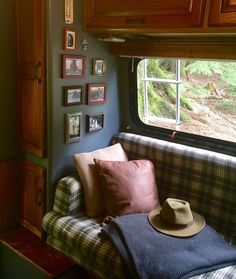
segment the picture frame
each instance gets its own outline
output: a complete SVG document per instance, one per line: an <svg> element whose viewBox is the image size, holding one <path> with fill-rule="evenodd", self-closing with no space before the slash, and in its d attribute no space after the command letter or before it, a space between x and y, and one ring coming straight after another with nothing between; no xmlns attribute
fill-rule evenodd
<svg viewBox="0 0 236 279"><path fill-rule="evenodd" d="M69 54L62 54L62 77L65 78L84 78L85 76L85 56L81 55Z"/></svg>
<svg viewBox="0 0 236 279"><path fill-rule="evenodd" d="M94 113L96 114L92 114L86 115L86 130L87 132L91 132L103 129L104 125L104 113Z"/></svg>
<svg viewBox="0 0 236 279"><path fill-rule="evenodd" d="M99 59L95 58L93 59L92 74L94 75L101 76L105 76L106 74L106 60L104 59Z"/></svg>
<svg viewBox="0 0 236 279"><path fill-rule="evenodd" d="M77 48L77 30L70 28L64 28L64 50L76 50Z"/></svg>
<svg viewBox="0 0 236 279"><path fill-rule="evenodd" d="M83 86L67 86L65 87L64 88L64 106L68 106L77 105L83 104Z"/></svg>
<svg viewBox="0 0 236 279"><path fill-rule="evenodd" d="M88 105L99 104L105 104L107 101L107 84L105 83L91 83L87 85L87 103Z"/></svg>
<svg viewBox="0 0 236 279"><path fill-rule="evenodd" d="M82 113L80 112L72 112L68 113L65 113L65 119L66 123L65 132L65 142L68 143L79 141L81 135L81 131Z"/></svg>

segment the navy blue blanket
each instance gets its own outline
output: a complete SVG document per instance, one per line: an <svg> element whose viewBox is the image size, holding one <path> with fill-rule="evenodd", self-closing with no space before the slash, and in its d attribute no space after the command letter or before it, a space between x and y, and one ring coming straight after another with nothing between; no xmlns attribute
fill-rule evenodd
<svg viewBox="0 0 236 279"><path fill-rule="evenodd" d="M155 279L153 278L170 279L188 278L192 276L222 268L236 263L236 250L225 241L213 229L206 225L202 231L193 237L187 238L180 238L168 236L158 232L149 224L146 214L135 214L114 218L110 224L104 227L102 231L112 242L116 247L127 266L127 278Z"/></svg>

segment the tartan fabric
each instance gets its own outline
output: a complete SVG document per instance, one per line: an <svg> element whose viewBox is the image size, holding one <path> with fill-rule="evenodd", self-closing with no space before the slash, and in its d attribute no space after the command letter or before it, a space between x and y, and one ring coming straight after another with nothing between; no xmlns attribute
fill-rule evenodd
<svg viewBox="0 0 236 279"><path fill-rule="evenodd" d="M74 260L75 262L91 271L102 278L112 278L117 279L126 277L121 276L124 265L111 243L107 240L101 239L100 235L101 231L101 218L94 218L86 217L84 212L77 215L77 217L67 216L63 216L53 211L46 214L43 219L43 229L48 233L47 241L48 243Z"/></svg>
<svg viewBox="0 0 236 279"><path fill-rule="evenodd" d="M119 133L113 137L111 144L120 142L126 152L129 159L150 159L154 164L156 172L157 182L160 197L162 202L168 197L172 197L184 199L189 201L192 208L204 216L208 224L212 226L215 230L222 234L226 240L236 246L236 158L230 156L173 143L133 134L125 133ZM48 236L47 240L49 244L70 257L77 263L91 271L101 278L125 279L123 262L110 242L100 238L100 218L89 218L84 215L83 190L82 185L77 174L74 174L67 177L60 179L57 185L53 210L45 215L43 221L43 228L47 232ZM231 279L236 278L236 266L232 266L211 273L193 277L192 279Z"/></svg>
<svg viewBox="0 0 236 279"><path fill-rule="evenodd" d="M81 212L77 217L65 216L63 217L55 212L48 212L43 219L43 228L48 234L47 242L55 248L71 258L77 263L95 274L100 278L109 279L126 279L125 271L125 267L120 257L112 245L108 240L101 239L100 235L101 229L100 223L102 219L98 218L88 218ZM194 277L192 279L236 279L236 265L221 269Z"/></svg>
<svg viewBox="0 0 236 279"><path fill-rule="evenodd" d="M119 133L114 136L111 143L114 144L120 142L130 160L137 159L149 159L154 163L156 172L157 182L161 203L168 197L184 199L190 202L192 209L198 212L204 216L208 224L221 234L231 244L236 245L236 158L231 156L209 151L174 143L138 135L127 133Z"/></svg>
<svg viewBox="0 0 236 279"><path fill-rule="evenodd" d="M53 207L53 211L54 211L64 216L68 215L73 216L74 216L84 209L83 187L82 186L81 182L80 182L78 174L75 173L75 174L67 176L59 180L57 184L56 189Z"/></svg>

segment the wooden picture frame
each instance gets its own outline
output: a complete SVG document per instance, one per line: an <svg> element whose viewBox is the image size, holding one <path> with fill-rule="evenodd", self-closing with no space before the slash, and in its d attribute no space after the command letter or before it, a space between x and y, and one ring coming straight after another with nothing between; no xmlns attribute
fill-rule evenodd
<svg viewBox="0 0 236 279"><path fill-rule="evenodd" d="M83 104L83 86L67 86L65 87L64 88L64 106L68 106L77 105Z"/></svg>
<svg viewBox="0 0 236 279"><path fill-rule="evenodd" d="M84 78L85 76L85 56L72 54L62 54L62 77L65 78Z"/></svg>
<svg viewBox="0 0 236 279"><path fill-rule="evenodd" d="M107 101L107 87L106 83L91 83L87 85L87 103L88 105L99 104L105 104Z"/></svg>
<svg viewBox="0 0 236 279"><path fill-rule="evenodd" d="M82 113L80 112L73 112L69 113L66 113L65 116L66 125L65 130L65 142L68 143L79 141L81 135L81 131Z"/></svg>
<svg viewBox="0 0 236 279"><path fill-rule="evenodd" d="M104 59L95 59L94 57L93 61L92 72L93 75L101 76L105 76L106 74L106 60Z"/></svg>
<svg viewBox="0 0 236 279"><path fill-rule="evenodd" d="M76 50L77 48L77 31L76 29L68 28L64 28L64 50Z"/></svg>
<svg viewBox="0 0 236 279"><path fill-rule="evenodd" d="M96 113L94 114L86 115L86 128L87 132L91 132L103 129L104 125L104 113Z"/></svg>

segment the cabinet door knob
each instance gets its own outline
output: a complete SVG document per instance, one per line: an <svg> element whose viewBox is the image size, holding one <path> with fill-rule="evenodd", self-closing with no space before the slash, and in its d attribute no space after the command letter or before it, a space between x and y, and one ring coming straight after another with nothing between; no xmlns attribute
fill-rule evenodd
<svg viewBox="0 0 236 279"><path fill-rule="evenodd" d="M37 82L40 83L42 82L41 71L41 67L42 65L40 61L36 64L35 69L35 80L39 81Z"/></svg>

